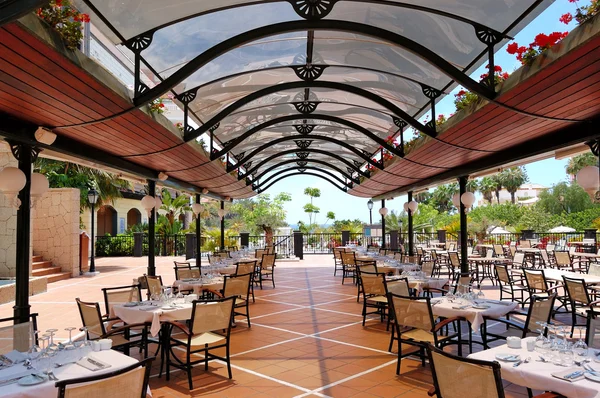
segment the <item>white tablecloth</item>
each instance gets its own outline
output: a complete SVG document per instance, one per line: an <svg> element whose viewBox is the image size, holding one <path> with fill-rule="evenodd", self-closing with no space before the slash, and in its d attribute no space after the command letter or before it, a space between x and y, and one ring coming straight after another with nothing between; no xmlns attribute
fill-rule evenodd
<svg viewBox="0 0 600 398"><path fill-rule="evenodd" d="M121 305L115 305L111 312L111 317L115 316L129 324L151 322L150 332L152 336L157 336L160 330L161 326L160 322L165 320L172 321L191 319L192 309L192 303L186 303L184 304L178 304L181 308L170 310L162 309L160 306L156 306L154 310L149 306L125 307Z"/></svg>
<svg viewBox="0 0 600 398"><path fill-rule="evenodd" d="M491 307L487 309L477 309L469 307L463 309L453 308L463 306L462 301L459 303L456 299L454 303L449 302L446 298L441 298L443 299L432 300L432 304L437 303L432 307L434 315L447 318L458 317L465 318L471 325L472 330L477 332L483 321L484 316L498 318L496 317L501 317L514 310L520 305L515 302L502 302L505 304L499 304L489 301L477 300Z"/></svg>
<svg viewBox="0 0 600 398"><path fill-rule="evenodd" d="M551 376L551 373L563 371L567 368L554 365L550 363L537 362L539 355L535 352L528 352L526 349L526 341L535 339L535 337L528 337L522 341L522 349L512 349L504 345L469 355L469 358L491 361L495 361L495 356L499 353L521 354L521 358L531 357L531 361L526 364L524 363L516 368L511 363L500 361L502 378L512 383L537 390L548 391L553 391L571 398L585 398L600 397L600 384L586 379L582 379L574 382L565 381ZM597 370L600 370L600 364L591 361L590 365Z"/></svg>
<svg viewBox="0 0 600 398"><path fill-rule="evenodd" d="M203 283L201 280L197 281L189 281L177 280L173 283L173 287L176 287L182 290L193 290L193 293L200 294L203 288L208 288L214 290L219 290L223 288L224 283L223 279L217 279L208 283Z"/></svg>
<svg viewBox="0 0 600 398"><path fill-rule="evenodd" d="M110 372L128 366L137 362L137 360L114 350L106 350L108 351L92 352L89 357L96 358L112 365L110 368L93 372L76 364L72 364L59 368L53 369L53 372L59 380L78 378ZM16 383L5 385L0 388L0 396L4 398L53 398L57 397L58 391L54 381L48 381L34 386L21 386ZM10 375L18 375L27 369L19 363L9 368L0 371L0 376L3 380L6 377L10 378Z"/></svg>
<svg viewBox="0 0 600 398"><path fill-rule="evenodd" d="M446 285L450 279L438 278L416 279L408 276L408 283L410 288L415 289L419 294L426 288L440 289ZM387 281L388 285L393 283L397 280L403 277L391 277Z"/></svg>

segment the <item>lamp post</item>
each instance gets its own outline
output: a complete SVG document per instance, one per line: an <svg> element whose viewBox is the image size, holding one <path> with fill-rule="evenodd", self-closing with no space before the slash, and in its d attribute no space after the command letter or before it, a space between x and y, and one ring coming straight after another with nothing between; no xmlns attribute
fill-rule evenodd
<svg viewBox="0 0 600 398"><path fill-rule="evenodd" d="M95 248L95 211L94 209L98 199L98 192L93 188L88 191L88 200L91 206L91 246L90 267L89 272L92 273L96 272L95 269L95 260L94 256Z"/></svg>
<svg viewBox="0 0 600 398"><path fill-rule="evenodd" d="M367 201L367 206L369 210L370 218L370 224L372 224L372 216L373 202L370 198L368 202Z"/></svg>

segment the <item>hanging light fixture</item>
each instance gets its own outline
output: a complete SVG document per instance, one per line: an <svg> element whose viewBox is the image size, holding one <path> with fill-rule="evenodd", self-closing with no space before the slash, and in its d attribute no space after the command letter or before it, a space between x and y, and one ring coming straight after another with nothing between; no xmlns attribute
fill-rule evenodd
<svg viewBox="0 0 600 398"><path fill-rule="evenodd" d="M458 209L460 208L460 195L457 191L452 197L452 202L454 206Z"/></svg>
<svg viewBox="0 0 600 398"><path fill-rule="evenodd" d="M196 216L200 215L204 210L204 206L199 203L195 203L191 205L192 210Z"/></svg>
<svg viewBox="0 0 600 398"><path fill-rule="evenodd" d="M579 185L585 190L593 201L597 201L600 200L600 193L599 189L600 185L599 168L596 166L586 166L579 171L576 176L576 180Z"/></svg>
<svg viewBox="0 0 600 398"><path fill-rule="evenodd" d="M19 169L15 167L6 167L0 171L0 190L9 198L12 203L13 208L19 209L21 202L18 197L18 193L25 187L27 180L25 174Z"/></svg>
<svg viewBox="0 0 600 398"><path fill-rule="evenodd" d="M152 209L154 208L156 203L155 198L149 195L147 195L142 198L141 203L143 208L147 211L148 215L148 217L150 217Z"/></svg>
<svg viewBox="0 0 600 398"><path fill-rule="evenodd" d="M33 173L31 177L31 186L30 190L31 204L32 208L38 200L49 190L49 182L45 175L38 173Z"/></svg>
<svg viewBox="0 0 600 398"><path fill-rule="evenodd" d="M475 195L471 192L466 192L461 195L461 199L460 200L467 210L471 208L475 202Z"/></svg>
<svg viewBox="0 0 600 398"><path fill-rule="evenodd" d="M384 217L388 214L388 209L385 207L383 207L379 209L379 213Z"/></svg>
<svg viewBox="0 0 600 398"><path fill-rule="evenodd" d="M408 207L408 202L405 202L403 205L404 211L407 212L408 212L409 208Z"/></svg>
<svg viewBox="0 0 600 398"><path fill-rule="evenodd" d="M418 207L418 202L417 202L413 200L409 202L407 206L410 211L414 214L417 211Z"/></svg>
<svg viewBox="0 0 600 398"><path fill-rule="evenodd" d="M218 209L217 212L219 217L222 218L223 218L225 214L225 210L223 209Z"/></svg>

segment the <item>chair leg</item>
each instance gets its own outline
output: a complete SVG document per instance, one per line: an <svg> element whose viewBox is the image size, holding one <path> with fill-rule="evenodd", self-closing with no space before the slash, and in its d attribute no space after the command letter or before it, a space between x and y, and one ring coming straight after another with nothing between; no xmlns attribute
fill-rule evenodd
<svg viewBox="0 0 600 398"><path fill-rule="evenodd" d="M391 333L390 343L389 346L388 351L391 352L392 352L393 344L395 333L395 324L396 323L392 324Z"/></svg>
<svg viewBox="0 0 600 398"><path fill-rule="evenodd" d="M249 313L249 303L247 299L246 302L246 315L247 319L248 327L251 328L251 325Z"/></svg>
<svg viewBox="0 0 600 398"><path fill-rule="evenodd" d="M275 288L274 275L274 268L271 273L271 277L273 288Z"/></svg>
<svg viewBox="0 0 600 398"><path fill-rule="evenodd" d="M190 390L193 390L193 383L191 371L192 371L192 367L190 364L190 353L189 348L188 346L187 353L187 364L186 368L187 372L189 387Z"/></svg>
<svg viewBox="0 0 600 398"><path fill-rule="evenodd" d="M396 375L400 375L401 359L400 341L399 340L398 347L398 358L396 370Z"/></svg>

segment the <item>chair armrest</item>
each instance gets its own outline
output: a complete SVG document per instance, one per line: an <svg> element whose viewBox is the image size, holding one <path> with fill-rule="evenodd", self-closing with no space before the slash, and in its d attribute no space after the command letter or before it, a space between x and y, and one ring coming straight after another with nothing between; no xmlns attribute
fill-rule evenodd
<svg viewBox="0 0 600 398"><path fill-rule="evenodd" d="M101 338L105 338L110 336L114 334L117 334L123 332L132 328L141 327L145 327L149 326L145 323L136 323L134 324L128 324L124 326L117 328L111 330L100 337Z"/></svg>
<svg viewBox="0 0 600 398"><path fill-rule="evenodd" d="M549 293L554 290L558 290L556 289L561 288L564 286L561 284L557 284L557 285L547 289L546 292Z"/></svg>
<svg viewBox="0 0 600 398"><path fill-rule="evenodd" d="M600 305L600 300L598 300L591 302L589 305L590 309L594 310L593 309L593 307Z"/></svg>
<svg viewBox="0 0 600 398"><path fill-rule="evenodd" d="M176 321L164 321L164 323L166 323L178 328L179 329L188 336L192 335L191 334L191 333L188 328L188 327L181 323Z"/></svg>
<svg viewBox="0 0 600 398"><path fill-rule="evenodd" d="M222 293L212 289L208 288L202 288L202 291L209 292L215 295L220 298L224 298L224 295Z"/></svg>
<svg viewBox="0 0 600 398"><path fill-rule="evenodd" d="M433 386L428 390L427 395L431 397L436 396L436 393L435 386Z"/></svg>
<svg viewBox="0 0 600 398"><path fill-rule="evenodd" d="M451 317L453 318L448 318L434 325L432 332L436 332L442 328L442 327L447 325L455 321L459 321L462 319L459 317Z"/></svg>
<svg viewBox="0 0 600 398"><path fill-rule="evenodd" d="M566 398L566 397L560 394L552 392L547 392L534 396L534 398Z"/></svg>

